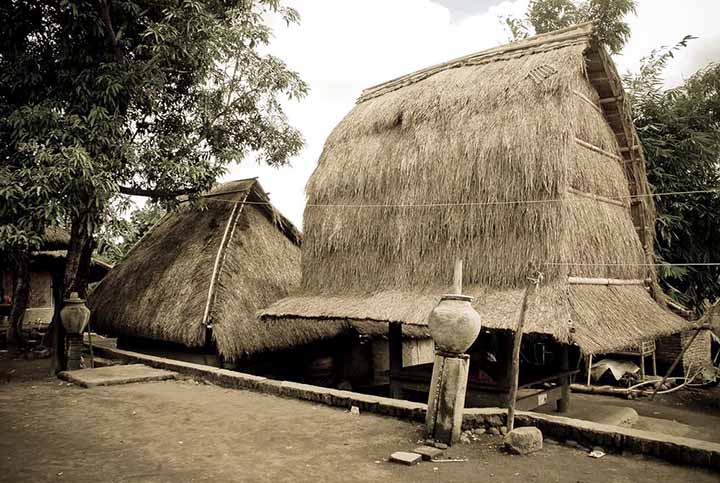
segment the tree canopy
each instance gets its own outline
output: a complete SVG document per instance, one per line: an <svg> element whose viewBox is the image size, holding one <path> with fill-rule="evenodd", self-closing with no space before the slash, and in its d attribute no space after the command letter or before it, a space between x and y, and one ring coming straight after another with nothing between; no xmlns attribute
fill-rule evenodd
<svg viewBox="0 0 720 483"><path fill-rule="evenodd" d="M636 12L636 0L531 0L524 18L507 17L505 21L515 39L523 38L533 34L541 34L564 28L576 24L592 21L596 25L598 36L608 47L613 54L620 51L630 37L630 28L625 20L626 16Z"/></svg>
<svg viewBox="0 0 720 483"><path fill-rule="evenodd" d="M93 234L111 218L114 201L119 193L148 196L169 200L180 194L193 195L210 187L229 163L241 161L252 150L261 162L280 166L301 149L303 140L299 132L288 123L282 108L282 99L303 97L307 90L306 84L279 59L265 52L272 33L266 21L268 13L281 16L288 25L298 21L298 13L274 0L8 0L0 3L0 160L0 251L17 255L37 247L46 225L61 222L72 228L65 275L65 292L76 287L83 253L92 252Z"/></svg>
<svg viewBox="0 0 720 483"><path fill-rule="evenodd" d="M659 260L668 264L660 267L660 275L668 293L691 308L702 312L705 300L713 303L720 295L720 266L674 266L669 264L711 263L720 261L720 177L720 65L712 64L700 70L676 88L664 89L662 75L664 69L677 50L688 45L689 36L672 48L659 49L644 59L639 72L624 76L625 89L631 97L634 114L634 122L646 154L648 177L656 193L666 193L696 191L710 191L705 193L659 196L655 198L657 212L655 252Z"/></svg>

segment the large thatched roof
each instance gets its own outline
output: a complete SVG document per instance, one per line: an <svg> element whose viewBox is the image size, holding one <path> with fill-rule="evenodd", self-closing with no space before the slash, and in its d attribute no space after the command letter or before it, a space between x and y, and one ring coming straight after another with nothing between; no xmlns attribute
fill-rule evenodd
<svg viewBox="0 0 720 483"><path fill-rule="evenodd" d="M464 284L489 328L514 329L525 279L536 268L545 274L543 286L530 303L527 330L577 344L588 353L610 350L677 330L681 321L655 303L641 281L649 279L651 293L656 289L652 255L654 211L650 197L630 198L649 193L642 153L615 68L594 35L592 25L586 24L478 53L413 73L365 90L355 107L328 137L319 164L308 183L302 285L297 295L280 301L262 312L267 323L288 326L299 321L326 321L329 335L345 327L393 321L420 328L438 297L448 289L455 257L465 260ZM575 285L571 278L615 278L616 285Z"/></svg>
<svg viewBox="0 0 720 483"><path fill-rule="evenodd" d="M90 297L94 329L114 335L127 335L180 343L194 348L206 345L206 337L211 333L220 354L229 360L260 351L285 346L296 338L302 327L269 327L258 322L255 316L256 311L285 296L299 284L301 234L273 208L259 183L252 179L225 183L203 197L204 209L188 205L164 217L107 276Z"/></svg>

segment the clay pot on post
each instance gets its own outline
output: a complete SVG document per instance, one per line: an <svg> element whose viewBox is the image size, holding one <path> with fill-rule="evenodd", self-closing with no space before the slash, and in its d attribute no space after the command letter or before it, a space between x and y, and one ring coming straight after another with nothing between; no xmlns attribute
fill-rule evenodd
<svg viewBox="0 0 720 483"><path fill-rule="evenodd" d="M431 336L434 341L436 351L458 354L464 353L475 341L481 329L481 317L471 304L473 297L455 294L444 295L432 311L428 320L428 328Z"/></svg>
<svg viewBox="0 0 720 483"><path fill-rule="evenodd" d="M69 298L64 300L64 305L60 313L60 317L64 327L68 334L69 347L68 354L68 370L73 370L82 368L80 362L82 346L82 334L88 323L91 314L90 310L86 307L84 299L80 299L77 292L72 292Z"/></svg>

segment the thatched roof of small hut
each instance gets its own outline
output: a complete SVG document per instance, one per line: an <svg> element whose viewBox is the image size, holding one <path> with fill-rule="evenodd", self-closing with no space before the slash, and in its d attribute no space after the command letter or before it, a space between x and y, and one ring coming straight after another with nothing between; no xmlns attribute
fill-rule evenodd
<svg viewBox="0 0 720 483"><path fill-rule="evenodd" d="M64 228L56 225L52 225L45 228L39 249L31 252L32 258L32 265L35 270L42 268L60 271L64 270L65 261L70 243L70 233ZM91 259L89 277L89 282L96 282L100 280L112 269L113 265L109 262L100 256L94 255Z"/></svg>
<svg viewBox="0 0 720 483"><path fill-rule="evenodd" d="M488 328L514 330L527 278L535 269L544 272L544 283L529 303L526 332L549 335L562 342L578 344L586 353L608 351L679 330L681 321L652 299L659 296L652 264L654 209L646 176L643 154L631 121L629 107L613 64L589 23L474 54L422 70L365 90L354 108L328 137L317 167L307 186L308 204L305 211L302 285L298 293L267 308L261 315L269 325L289 326L300 321L327 324L329 336L345 327L384 331L389 321L404 323L404 329L423 330L428 313L452 281L453 260L463 258L465 292L476 297L475 305Z"/></svg>
<svg viewBox="0 0 720 483"><path fill-rule="evenodd" d="M204 347L209 335L216 345L219 354L229 360L235 360L245 355L287 345L298 338L297 332L304 331L303 326L271 327L259 323L255 316L256 311L285 296L299 284L301 235L289 221L273 208L259 183L254 178L222 184L202 198L203 208L187 204L167 215L133 247L124 260L114 268L92 294L89 301L93 314L92 323L95 330L113 335L126 335L178 343L191 347Z"/></svg>

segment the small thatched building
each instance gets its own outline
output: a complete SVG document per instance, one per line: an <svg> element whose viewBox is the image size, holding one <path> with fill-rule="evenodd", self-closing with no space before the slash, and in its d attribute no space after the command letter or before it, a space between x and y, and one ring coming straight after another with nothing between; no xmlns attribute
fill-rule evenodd
<svg viewBox="0 0 720 483"><path fill-rule="evenodd" d="M428 314L451 283L454 259L464 259L464 292L473 296L485 328L514 330L527 277L536 269L544 273L544 281L529 301L525 333L548 336L561 343L579 346L586 354L612 351L679 330L683 322L661 306L653 265L654 213L642 150L632 124L629 105L613 62L597 39L590 23L538 36L430 67L365 90L354 108L329 135L317 167L307 186L301 290L263 310L262 317L269 327L287 327L314 320L317 330L298 333L297 344L320 336L331 337L352 328L363 333L387 333L389 323L402 323L404 335L423 334Z"/></svg>
<svg viewBox="0 0 720 483"><path fill-rule="evenodd" d="M217 353L226 361L234 361L244 356L288 345L297 340L301 327L269 327L256 321L256 311L287 295L299 283L301 235L291 223L272 207L257 179L247 179L222 184L203 197L204 209L188 204L167 215L131 249L124 260L113 269L90 296L93 328L98 332L120 337L164 342Z"/></svg>
<svg viewBox="0 0 720 483"><path fill-rule="evenodd" d="M24 330L30 330L37 329L42 331L48 327L52 320L56 303L62 296L59 289L62 285L65 267L65 261L70 241L70 235L67 230L57 226L48 226L43 235L41 244L38 250L31 252L30 257L30 289L28 306L23 315L22 324ZM2 267L0 271L0 318L10 316L16 274L13 269ZM113 266L99 257L93 257L90 264L89 281L96 282L102 279ZM3 322L0 328L5 327Z"/></svg>

